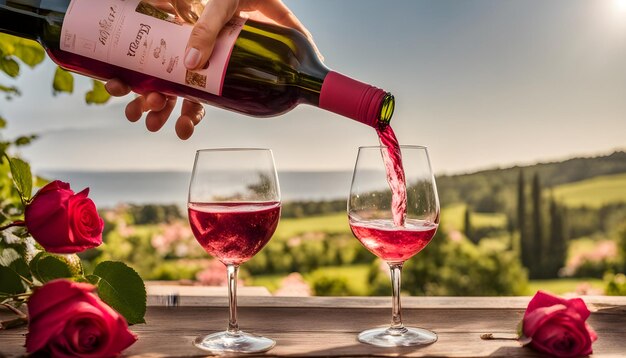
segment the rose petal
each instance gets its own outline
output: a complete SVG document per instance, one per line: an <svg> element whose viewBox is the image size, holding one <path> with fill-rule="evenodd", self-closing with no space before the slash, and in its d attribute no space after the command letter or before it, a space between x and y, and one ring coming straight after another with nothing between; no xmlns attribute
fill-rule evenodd
<svg viewBox="0 0 626 358"><path fill-rule="evenodd" d="M96 207L92 200L83 196L80 193L69 198L68 203L68 207L70 227L70 236L75 244L92 247L98 247L102 242L102 234L104 223L98 214Z"/></svg>
<svg viewBox="0 0 626 358"><path fill-rule="evenodd" d="M567 300L561 298L557 296L553 295L541 290L539 290L531 300L529 303L525 313L525 316L531 313L537 309L543 307L547 307L560 304L567 305Z"/></svg>
<svg viewBox="0 0 626 358"><path fill-rule="evenodd" d="M33 237L38 242L49 252L60 253L65 253L54 248L67 243L68 229L67 200L74 194L67 183L59 181L53 181L42 188L36 193L32 200L25 208L25 220L28 231Z"/></svg>
<svg viewBox="0 0 626 358"><path fill-rule="evenodd" d="M39 315L62 302L72 300L72 297L78 295L82 295L86 292L94 292L96 287L90 284L73 282L65 279L58 279L48 282L43 286L36 289L29 300L28 309L30 320L36 320Z"/></svg>
<svg viewBox="0 0 626 358"><path fill-rule="evenodd" d="M590 316L590 312L585 303L581 298L572 298L574 299L567 300L566 306L576 311L580 316L583 321L584 321Z"/></svg>
<svg viewBox="0 0 626 358"><path fill-rule="evenodd" d="M592 342L595 342L598 338L598 336L594 329L587 323L585 323L585 326L589 334L589 336Z"/></svg>
<svg viewBox="0 0 626 358"><path fill-rule="evenodd" d="M43 187L37 192L35 196L45 193L49 191L65 191L63 190L71 191L69 183L58 180L54 180Z"/></svg>
<svg viewBox="0 0 626 358"><path fill-rule="evenodd" d="M538 308L529 314L525 314L523 321L523 332L525 336L530 337L534 339L535 332L546 322L550 320L552 317L560 312L567 310L566 306L562 304L558 304L548 307L544 307Z"/></svg>
<svg viewBox="0 0 626 358"><path fill-rule="evenodd" d="M81 357L86 358L90 356L98 357L99 356L107 356L114 339L115 331L111 331L108 326L106 315L90 314L83 313L71 319L65 327L64 331L67 341L71 347L71 351L75 353L79 353ZM91 344L85 344L85 340L89 337L95 338L95 342L92 341Z"/></svg>

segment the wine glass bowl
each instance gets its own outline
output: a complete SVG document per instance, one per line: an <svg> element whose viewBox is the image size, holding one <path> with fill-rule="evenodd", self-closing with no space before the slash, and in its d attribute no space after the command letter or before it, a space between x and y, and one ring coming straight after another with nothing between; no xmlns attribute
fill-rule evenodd
<svg viewBox="0 0 626 358"><path fill-rule="evenodd" d="M273 340L253 335L239 330L237 319L236 302L237 275L239 266L250 259L266 245L277 227L280 215L280 194L277 176L271 151L267 149L252 149L235 148L231 149L210 149L197 151L189 187L188 208L189 221L194 235L205 251L226 265L228 278L229 308L229 325L226 331L198 337L194 342L195 347L214 353L257 353L267 351L276 344Z"/></svg>
<svg viewBox="0 0 626 358"><path fill-rule="evenodd" d="M426 148L419 146L402 146L398 149L381 146L359 148L348 203L348 216L351 229L355 237L372 253L388 263L391 273L393 292L392 323L390 327L373 329L362 332L357 339L362 342L384 347L421 345L433 343L437 340L436 334L425 329L404 327L401 318L400 289L401 270L404 262L422 250L434 236L438 227L440 215L440 208L435 180ZM389 163L394 156L388 154L399 149L397 163ZM389 173L395 170L404 172Z"/></svg>

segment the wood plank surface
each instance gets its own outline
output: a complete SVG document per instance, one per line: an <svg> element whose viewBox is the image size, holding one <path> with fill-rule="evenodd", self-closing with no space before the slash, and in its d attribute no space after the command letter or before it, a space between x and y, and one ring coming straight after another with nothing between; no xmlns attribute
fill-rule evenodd
<svg viewBox="0 0 626 358"><path fill-rule="evenodd" d="M240 325L242 329L272 338L277 341L276 347L262 356L289 357L350 357L405 356L412 357L435 356L462 357L540 357L533 350L520 347L514 340L481 340L480 335L487 332L508 337L514 335L517 324L522 316L529 297L450 298L446 297L403 297L405 324L434 330L439 336L438 342L422 348L379 348L359 343L356 339L357 333L364 329L386 325L390 318L389 298L324 298L242 297L239 312ZM152 306L147 309L146 324L131 327L140 337L139 341L125 352L125 357L201 357L207 354L192 346L191 341L198 335L225 329L228 315L225 300L213 297L204 299L205 306L166 307ZM595 297L585 299L594 309L589 321L601 338L594 344L594 357L624 357L626 350L626 297ZM0 357L18 357L24 355L24 328L0 332ZM3 312L0 316L5 319L9 313Z"/></svg>

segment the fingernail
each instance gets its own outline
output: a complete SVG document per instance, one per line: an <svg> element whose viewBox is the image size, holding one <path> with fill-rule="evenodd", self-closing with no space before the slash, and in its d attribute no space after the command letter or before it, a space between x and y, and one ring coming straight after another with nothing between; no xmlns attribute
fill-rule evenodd
<svg viewBox="0 0 626 358"><path fill-rule="evenodd" d="M185 56L184 62L185 66L189 69L194 69L199 66L201 58L201 56L200 51L194 48L189 48L186 53Z"/></svg>

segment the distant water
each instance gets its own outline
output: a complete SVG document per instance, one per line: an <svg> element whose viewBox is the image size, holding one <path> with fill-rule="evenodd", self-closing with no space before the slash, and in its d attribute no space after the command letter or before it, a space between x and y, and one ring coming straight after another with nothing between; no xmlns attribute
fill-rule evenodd
<svg viewBox="0 0 626 358"><path fill-rule="evenodd" d="M190 177L190 173L184 172L106 172L84 171L43 171L40 175L51 180L56 179L69 182L74 192L90 187L90 196L95 202L98 207L111 207L121 203L149 204L172 204L185 205ZM283 172L279 173L280 188L283 201L314 200L343 199L347 198L350 188L352 172L346 171L329 171L327 172Z"/></svg>

